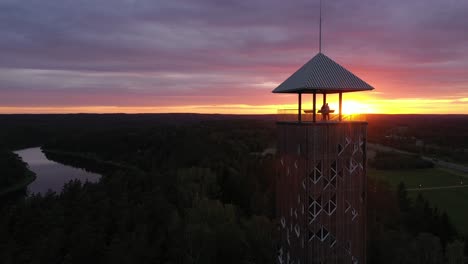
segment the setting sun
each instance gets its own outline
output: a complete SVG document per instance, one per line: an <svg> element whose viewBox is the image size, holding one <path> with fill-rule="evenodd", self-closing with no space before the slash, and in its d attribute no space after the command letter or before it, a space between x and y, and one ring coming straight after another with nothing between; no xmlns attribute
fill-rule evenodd
<svg viewBox="0 0 468 264"><path fill-rule="evenodd" d="M373 109L368 105L362 102L352 101L344 101L343 104L343 114L352 114L371 113L375 113L375 110ZM338 104L332 103L330 103L331 108L334 109L338 109Z"/></svg>

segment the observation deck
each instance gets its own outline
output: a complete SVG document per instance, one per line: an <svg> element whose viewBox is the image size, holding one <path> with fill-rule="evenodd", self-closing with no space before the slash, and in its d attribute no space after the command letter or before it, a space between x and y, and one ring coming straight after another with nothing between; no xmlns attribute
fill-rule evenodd
<svg viewBox="0 0 468 264"><path fill-rule="evenodd" d="M276 121L279 123L291 123L312 124L316 123L317 124L328 124L348 122L367 122L366 114L342 114L340 119L340 113L329 113L329 119L325 120L322 117L321 113L316 113L316 118L315 123L313 119L313 114L311 110L303 110L299 119L298 109L278 109Z"/></svg>
<svg viewBox="0 0 468 264"><path fill-rule="evenodd" d="M284 123L316 123L327 124L343 122L365 122L365 115L355 114L343 114L342 107L343 93L374 90L374 88L346 69L322 53L319 53L300 68L276 88L273 91L273 93L293 93L298 94L298 100L297 109L282 109L278 110L278 114L277 121ZM330 109L327 102L327 94L338 94L338 109L334 110ZM302 94L308 94L312 95L312 109L302 109ZM317 109L317 94L322 96L322 107Z"/></svg>

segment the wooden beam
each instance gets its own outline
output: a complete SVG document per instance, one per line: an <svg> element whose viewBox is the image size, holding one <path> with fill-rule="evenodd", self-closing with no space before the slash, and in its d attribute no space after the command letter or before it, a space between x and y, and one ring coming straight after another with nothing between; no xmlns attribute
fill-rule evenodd
<svg viewBox="0 0 468 264"><path fill-rule="evenodd" d="M312 108L313 114L313 122L316 122L316 92L314 89L313 94L313 104Z"/></svg>
<svg viewBox="0 0 468 264"><path fill-rule="evenodd" d="M339 95L339 121L342 121L342 92L340 92Z"/></svg>
<svg viewBox="0 0 468 264"><path fill-rule="evenodd" d="M298 95L298 122L301 123L301 112L302 108L301 110L302 106L302 95L300 92Z"/></svg>

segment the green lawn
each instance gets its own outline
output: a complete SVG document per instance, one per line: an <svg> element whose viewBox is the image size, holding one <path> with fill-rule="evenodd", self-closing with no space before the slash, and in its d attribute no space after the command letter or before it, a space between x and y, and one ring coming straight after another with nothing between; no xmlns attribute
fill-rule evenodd
<svg viewBox="0 0 468 264"><path fill-rule="evenodd" d="M408 188L417 188L421 183L423 187L435 187L456 185L460 185L460 176L450 172L450 171L433 168L435 169L427 169L407 170L401 171L397 170L393 171L386 171L371 169L368 170L369 177L373 177L387 181L393 186L396 187L402 180ZM454 224L463 234L468 234L468 187L466 188L461 188L434 190L410 191L409 195L414 199L420 191L426 199L434 206L438 207L442 211L446 211ZM468 184L468 179L463 179L465 184Z"/></svg>

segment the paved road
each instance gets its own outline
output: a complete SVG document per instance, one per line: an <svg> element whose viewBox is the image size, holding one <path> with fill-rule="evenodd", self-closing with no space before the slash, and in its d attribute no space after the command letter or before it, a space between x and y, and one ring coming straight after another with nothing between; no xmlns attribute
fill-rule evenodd
<svg viewBox="0 0 468 264"><path fill-rule="evenodd" d="M436 166L437 166L454 170L459 171L464 173L468 173L468 167L466 166L461 165L453 163L443 161L436 159L431 158L423 156L422 155L422 159L433 162Z"/></svg>
<svg viewBox="0 0 468 264"><path fill-rule="evenodd" d="M391 147L385 146L380 144L368 143L367 145L369 149L386 152L394 152L403 154L414 155L414 153L412 153L405 151L401 150Z"/></svg>
<svg viewBox="0 0 468 264"><path fill-rule="evenodd" d="M465 175L460 175L463 177L468 178L468 166L447 162L438 159L432 158L425 156L421 156L422 159L433 162L437 167L446 168L460 172L465 173ZM381 145L379 144L368 143L368 148L372 150L382 151L387 152L391 152L391 151L403 154L416 155L418 155L417 154L405 151L390 147Z"/></svg>
<svg viewBox="0 0 468 264"><path fill-rule="evenodd" d="M468 186L468 185L455 185L451 186L447 186L435 187L415 188L409 188L406 190L411 191L417 191L432 190L449 189L463 188L467 188Z"/></svg>

